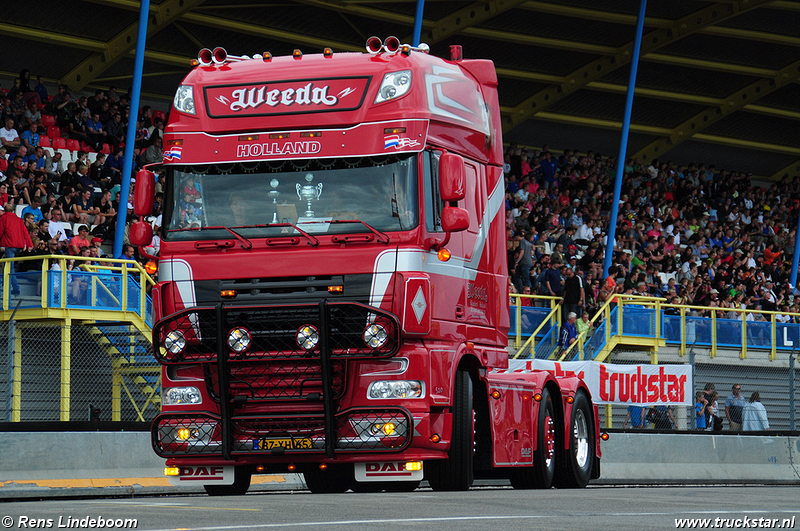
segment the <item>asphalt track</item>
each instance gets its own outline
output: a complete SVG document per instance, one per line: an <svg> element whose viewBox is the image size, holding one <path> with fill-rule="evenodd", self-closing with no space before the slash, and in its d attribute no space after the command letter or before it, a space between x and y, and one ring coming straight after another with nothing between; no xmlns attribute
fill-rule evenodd
<svg viewBox="0 0 800 531"><path fill-rule="evenodd" d="M676 529L676 519L710 519L706 528L751 528L779 528L785 519L796 521L794 528L800 529L800 490L791 486L616 487L592 487L581 490L521 491L505 487L482 487L459 493L434 492L423 488L412 493L346 494L313 495L307 491L279 491L252 493L242 497L213 498L205 496L178 496L102 499L74 499L8 502L0 504L1 529L24 529L43 523L35 528L63 529L66 524L77 523L73 528L90 529L88 519L137 519L135 530L223 531L320 529L325 530L424 529L449 530L603 530ZM104 529L125 529L115 525Z"/></svg>

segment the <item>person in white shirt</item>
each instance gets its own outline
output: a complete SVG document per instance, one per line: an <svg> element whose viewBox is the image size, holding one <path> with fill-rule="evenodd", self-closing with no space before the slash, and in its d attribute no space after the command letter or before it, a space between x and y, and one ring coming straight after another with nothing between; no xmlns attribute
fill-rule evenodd
<svg viewBox="0 0 800 531"><path fill-rule="evenodd" d="M66 248L67 238L65 227L62 222L62 212L60 208L56 207L51 210L51 218L49 222L48 232L52 238L57 238L62 248Z"/></svg>

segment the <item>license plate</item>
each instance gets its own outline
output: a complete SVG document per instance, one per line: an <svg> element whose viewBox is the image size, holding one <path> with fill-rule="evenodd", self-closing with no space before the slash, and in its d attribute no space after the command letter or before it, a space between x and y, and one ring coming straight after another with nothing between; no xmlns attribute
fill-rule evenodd
<svg viewBox="0 0 800 531"><path fill-rule="evenodd" d="M292 450L313 449L312 439L308 438L277 438L273 439L253 439L253 450L270 450L278 448L283 448L286 450Z"/></svg>

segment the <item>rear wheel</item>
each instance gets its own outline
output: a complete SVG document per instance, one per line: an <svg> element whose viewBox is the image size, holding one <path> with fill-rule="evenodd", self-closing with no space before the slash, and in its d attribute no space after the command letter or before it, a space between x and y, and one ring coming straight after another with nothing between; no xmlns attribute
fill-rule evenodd
<svg viewBox="0 0 800 531"><path fill-rule="evenodd" d="M204 488L209 496L221 496L244 495L250 487L252 471L247 467L243 466L237 466L234 473L235 475L233 484L227 485L204 485Z"/></svg>
<svg viewBox="0 0 800 531"><path fill-rule="evenodd" d="M554 406L548 389L543 389L542 398L539 404L539 410L536 433L537 437L536 441L537 447L533 455L533 467L517 468L512 470L511 483L514 488L521 489L548 489L552 487L556 466L556 423Z"/></svg>
<svg viewBox="0 0 800 531"><path fill-rule="evenodd" d="M473 462L474 458L474 424L473 391L472 381L468 372L460 370L456 373L452 414L452 429L450 451L447 459L433 461L426 463L426 476L433 490L442 491L461 491L468 490L472 485L474 478Z"/></svg>
<svg viewBox="0 0 800 531"><path fill-rule="evenodd" d="M572 410L570 432L570 448L562 453L559 463L558 486L568 488L584 488L590 480L595 458L594 447L595 442L594 433L594 424L592 416L592 408L588 398L584 392L579 391L576 395Z"/></svg>
<svg viewBox="0 0 800 531"><path fill-rule="evenodd" d="M329 465L325 470L314 468L306 470L303 473L307 488L313 493L342 493L348 490L353 485L353 470L352 465Z"/></svg>

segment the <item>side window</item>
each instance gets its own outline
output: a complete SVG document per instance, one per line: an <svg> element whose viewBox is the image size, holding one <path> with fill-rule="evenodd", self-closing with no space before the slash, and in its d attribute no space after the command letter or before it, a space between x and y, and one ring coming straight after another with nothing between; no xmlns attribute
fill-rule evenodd
<svg viewBox="0 0 800 531"><path fill-rule="evenodd" d="M443 206L439 193L438 170L439 152L425 151L422 157L424 174L425 212L426 228L429 232L434 232L441 231L441 213Z"/></svg>

